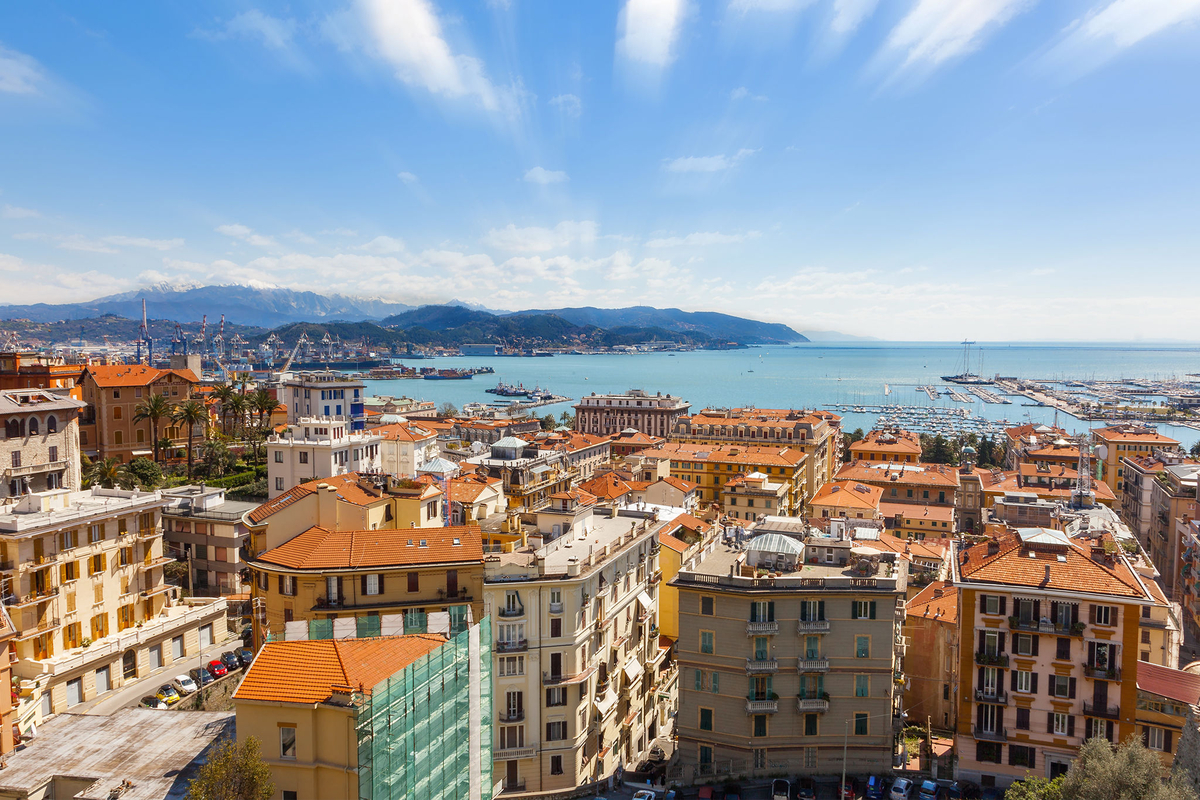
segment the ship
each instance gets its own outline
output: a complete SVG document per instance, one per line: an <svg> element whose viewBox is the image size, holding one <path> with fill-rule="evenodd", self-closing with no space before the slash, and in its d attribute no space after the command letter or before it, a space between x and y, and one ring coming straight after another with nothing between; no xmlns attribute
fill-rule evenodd
<svg viewBox="0 0 1200 800"><path fill-rule="evenodd" d="M971 372L970 367L971 354L970 349L975 342L963 340L963 355L958 367L962 370L959 374L948 376L941 376L942 381L964 385L993 385L994 380L982 377L977 373ZM980 364L982 364L982 353L980 353Z"/></svg>
<svg viewBox="0 0 1200 800"><path fill-rule="evenodd" d="M470 379L474 376L470 371L451 369L444 369L426 373L422 377L426 380L463 380Z"/></svg>
<svg viewBox="0 0 1200 800"><path fill-rule="evenodd" d="M332 370L357 371L373 369L382 366L388 362L380 359L366 358L362 359L334 359L322 360L294 361L291 365L291 370Z"/></svg>
<svg viewBox="0 0 1200 800"><path fill-rule="evenodd" d="M529 390L524 390L523 385L513 386L500 381L495 388L486 389L485 392L505 397L526 397L530 394Z"/></svg>

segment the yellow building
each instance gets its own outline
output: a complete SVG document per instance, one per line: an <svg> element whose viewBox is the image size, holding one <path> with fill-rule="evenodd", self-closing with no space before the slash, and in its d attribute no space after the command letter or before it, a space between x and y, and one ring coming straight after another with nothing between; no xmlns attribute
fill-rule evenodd
<svg viewBox="0 0 1200 800"><path fill-rule="evenodd" d="M883 493L883 488L853 481L830 481L820 488L809 504L809 516L822 518L877 519L881 518L880 503Z"/></svg>
<svg viewBox="0 0 1200 800"><path fill-rule="evenodd" d="M872 430L862 439L850 445L851 460L859 460L877 462L911 463L915 464L921 461L922 450L919 436L911 432L897 429L888 429L884 430Z"/></svg>
<svg viewBox="0 0 1200 800"><path fill-rule="evenodd" d="M659 591L660 634L675 642L678 638L678 588L670 583L682 568L683 564L716 539L719 529L689 515L681 515L670 522L657 537L660 545L659 562L660 574Z"/></svg>
<svg viewBox="0 0 1200 800"><path fill-rule="evenodd" d="M670 459L670 476L696 484L697 499L702 507L712 504L720 506L723 499L723 488L727 482L740 475L760 473L773 483L783 483L787 487L781 499L784 504L770 513L786 516L800 515L809 496L806 481L808 456L800 450L787 447L739 446L715 446L669 442L659 448L642 451L639 455L643 461L664 458Z"/></svg>
<svg viewBox="0 0 1200 800"><path fill-rule="evenodd" d="M1115 496L1123 492L1123 470L1121 459L1127 456L1133 457L1147 455L1156 450L1178 448L1179 441L1158 433L1156 429L1150 426L1130 424L1119 424L1093 430L1092 434L1097 446L1099 473L1097 477L1104 482Z"/></svg>

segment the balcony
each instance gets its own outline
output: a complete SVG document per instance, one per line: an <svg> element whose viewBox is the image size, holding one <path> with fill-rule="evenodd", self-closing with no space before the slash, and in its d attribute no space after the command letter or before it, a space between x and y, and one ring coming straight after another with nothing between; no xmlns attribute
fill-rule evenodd
<svg viewBox="0 0 1200 800"><path fill-rule="evenodd" d="M997 690L989 691L980 689L976 689L974 693L975 701L981 703L1002 704L1006 704L1008 699L1006 692Z"/></svg>
<svg viewBox="0 0 1200 800"><path fill-rule="evenodd" d="M517 792L521 792L525 791L526 783L525 779L521 779L516 781L512 781L505 779L502 788L502 793ZM496 755L499 753L506 753L509 751L495 751L493 755L494 759L499 760L502 758L506 761L515 757L506 755L504 756Z"/></svg>
<svg viewBox="0 0 1200 800"><path fill-rule="evenodd" d="M563 673L554 674L547 672L543 672L543 685L548 686L566 685L579 683L587 679L595 671L595 667L591 666L581 672L569 674Z"/></svg>
<svg viewBox="0 0 1200 800"><path fill-rule="evenodd" d="M176 559L163 556L159 556L139 563L138 566L139 571L145 571L157 567L161 567L169 563L173 563Z"/></svg>
<svg viewBox="0 0 1200 800"><path fill-rule="evenodd" d="M1009 659L1007 655L1003 654L990 654L976 651L975 654L975 663L984 666L992 666L1006 668L1009 666Z"/></svg>
<svg viewBox="0 0 1200 800"><path fill-rule="evenodd" d="M528 648L528 643L526 639L518 639L520 640L500 641L496 641L494 645L494 651L497 653L506 653L525 652Z"/></svg>
<svg viewBox="0 0 1200 800"><path fill-rule="evenodd" d="M776 621L760 622L752 621L747 623L747 636L762 635L772 635L779 633L779 623Z"/></svg>
<svg viewBox="0 0 1200 800"><path fill-rule="evenodd" d="M777 696L773 695L774 699L747 699L746 704L746 713L751 714L758 714L769 713L773 714L778 712L778 700Z"/></svg>
<svg viewBox="0 0 1200 800"><path fill-rule="evenodd" d="M503 607L499 609L497 613L500 618L514 618L524 616L525 610L522 605L518 607Z"/></svg>
<svg viewBox="0 0 1200 800"><path fill-rule="evenodd" d="M1007 742L1007 728L1002 728L995 731L986 731L977 726L973 726L972 730L974 738L982 741Z"/></svg>
<svg viewBox="0 0 1200 800"><path fill-rule="evenodd" d="M163 532L160 528L142 528L137 531L137 537L138 541L148 541L154 538L162 536Z"/></svg>
<svg viewBox="0 0 1200 800"><path fill-rule="evenodd" d="M754 659L746 658L746 672L749 674L755 674L774 673L778 671L778 661L774 659Z"/></svg>
<svg viewBox="0 0 1200 800"><path fill-rule="evenodd" d="M824 713L828 711L829 705L828 695L827 694L820 698L811 698L797 697L797 711L803 713Z"/></svg>
<svg viewBox="0 0 1200 800"><path fill-rule="evenodd" d="M35 566L48 565L57 562L60 553L53 553L45 554L34 556L30 563Z"/></svg>
<svg viewBox="0 0 1200 800"><path fill-rule="evenodd" d="M830 622L827 620L806 621L800 620L797 625L797 634L816 633L824 633L830 631Z"/></svg>
<svg viewBox="0 0 1200 800"><path fill-rule="evenodd" d="M1121 671L1119 667L1102 666L1084 663L1083 670L1085 677L1096 680L1106 680L1121 681Z"/></svg>
<svg viewBox="0 0 1200 800"><path fill-rule="evenodd" d="M59 618L55 618L48 617L40 620L35 625L23 628L15 640L22 641L37 636L57 630L61 626L61 622Z"/></svg>
<svg viewBox="0 0 1200 800"><path fill-rule="evenodd" d="M1082 635L1086 627L1084 623L1078 622L1066 625L1055 623L1048 620L1039 621L1033 620L1023 620L1015 616L1009 616L1008 621L1010 629L1018 631L1024 631L1049 634L1076 636Z"/></svg>
<svg viewBox="0 0 1200 800"><path fill-rule="evenodd" d="M797 663L797 670L802 673L823 672L828 672L829 668L829 660L826 658L798 658Z"/></svg>
<svg viewBox="0 0 1200 800"><path fill-rule="evenodd" d="M538 748L536 744L532 744L527 746L504 748L500 747L493 749L493 760L511 760L525 758L531 758L536 756ZM522 785L525 781L521 781Z"/></svg>
<svg viewBox="0 0 1200 800"><path fill-rule="evenodd" d="M58 594L59 588L58 586L47 589L37 590L21 596L9 595L4 598L4 604L11 607L18 608L26 607L49 600Z"/></svg>
<svg viewBox="0 0 1200 800"><path fill-rule="evenodd" d="M548 604L549 612L557 614L563 613L564 609L564 604L561 602L551 602Z"/></svg>
<svg viewBox="0 0 1200 800"><path fill-rule="evenodd" d="M524 709L519 709L511 710L503 709L499 711L498 719L500 723L514 723L523 721L525 718L525 713Z"/></svg>
<svg viewBox="0 0 1200 800"><path fill-rule="evenodd" d="M1087 716L1098 717L1115 720L1120 720L1120 708L1116 705L1098 705L1094 702L1085 700L1083 704L1084 714Z"/></svg>

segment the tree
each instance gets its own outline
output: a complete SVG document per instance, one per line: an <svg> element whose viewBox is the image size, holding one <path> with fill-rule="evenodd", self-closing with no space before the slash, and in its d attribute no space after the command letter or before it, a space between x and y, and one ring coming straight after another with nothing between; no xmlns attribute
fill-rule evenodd
<svg viewBox="0 0 1200 800"><path fill-rule="evenodd" d="M560 423L565 427L574 428L575 422L575 416L568 411L565 410L560 414L559 419Z"/></svg>
<svg viewBox="0 0 1200 800"><path fill-rule="evenodd" d="M1194 708L1190 708L1178 743L1171 774L1178 777L1200 796L1200 728L1198 728Z"/></svg>
<svg viewBox="0 0 1200 800"><path fill-rule="evenodd" d="M1198 441L1191 446L1189 453L1194 457L1200 457L1200 441Z"/></svg>
<svg viewBox="0 0 1200 800"><path fill-rule="evenodd" d="M239 426L244 430L246 421L249 404L247 396L239 393L235 393L228 402L228 406L230 417L232 424L226 434L234 438L239 438Z"/></svg>
<svg viewBox="0 0 1200 800"><path fill-rule="evenodd" d="M206 478L222 478L236 466L237 456L229 448L225 441L216 438L206 440L201 447L201 460Z"/></svg>
<svg viewBox="0 0 1200 800"><path fill-rule="evenodd" d="M114 488L131 489L136 485L136 479L129 471L127 467L114 457L110 457L92 463L83 477L85 486L97 486L110 489Z"/></svg>
<svg viewBox="0 0 1200 800"><path fill-rule="evenodd" d="M845 434L843 438L844 451L843 452L843 461L847 462L851 461L851 457L850 446L855 443L865 438L865 434L863 428L859 427L852 432Z"/></svg>
<svg viewBox="0 0 1200 800"><path fill-rule="evenodd" d="M226 420L229 412L228 403L236 393L235 388L226 383L220 383L213 386L211 393L214 398L219 401L219 417L221 422L221 426L224 432L228 433L228 428Z"/></svg>
<svg viewBox="0 0 1200 800"><path fill-rule="evenodd" d="M193 472L193 432L196 425L201 425L203 435L209 419L208 411L201 402L193 399L176 407L172 417L173 421L186 426L188 431L187 448L188 469L187 471L188 479L191 480Z"/></svg>
<svg viewBox="0 0 1200 800"><path fill-rule="evenodd" d="M1005 793L1004 800L1062 800L1062 790L1063 776L1050 780L1039 776L1035 776L1023 780L1019 783L1014 783Z"/></svg>
<svg viewBox="0 0 1200 800"><path fill-rule="evenodd" d="M206 763L201 766L196 777L190 781L185 800L270 800L275 790L271 777L270 767L262 760L260 742L256 737L250 737L240 744L230 738L222 738L212 747Z"/></svg>
<svg viewBox="0 0 1200 800"><path fill-rule="evenodd" d="M127 469L143 489L152 490L156 488L163 482L163 472L157 462L140 456L130 462Z"/></svg>
<svg viewBox="0 0 1200 800"><path fill-rule="evenodd" d="M438 415L442 417L457 417L459 414L459 410L451 402L444 402L438 409Z"/></svg>
<svg viewBox="0 0 1200 800"><path fill-rule="evenodd" d="M172 407L166 396L160 393L152 393L135 406L133 422L150 421L154 451L153 458L156 463L160 460L159 433L159 425L161 420L170 418L172 411Z"/></svg>
<svg viewBox="0 0 1200 800"><path fill-rule="evenodd" d="M1167 783L1162 780L1162 764L1157 753L1146 748L1138 737L1130 736L1115 749L1107 740L1096 738L1088 740L1081 746L1078 757L1071 765L1063 780L1061 800L1197 800L1197 795L1182 774L1173 774Z"/></svg>
<svg viewBox="0 0 1200 800"><path fill-rule="evenodd" d="M547 431L553 431L557 425L557 421L555 417L551 412L542 417L540 421L542 430Z"/></svg>

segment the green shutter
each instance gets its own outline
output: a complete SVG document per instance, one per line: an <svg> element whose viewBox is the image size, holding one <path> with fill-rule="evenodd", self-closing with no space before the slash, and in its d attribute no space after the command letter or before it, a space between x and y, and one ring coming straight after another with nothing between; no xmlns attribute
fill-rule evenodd
<svg viewBox="0 0 1200 800"><path fill-rule="evenodd" d="M870 601L869 608L869 618L873 620L876 619L876 601Z"/></svg>

